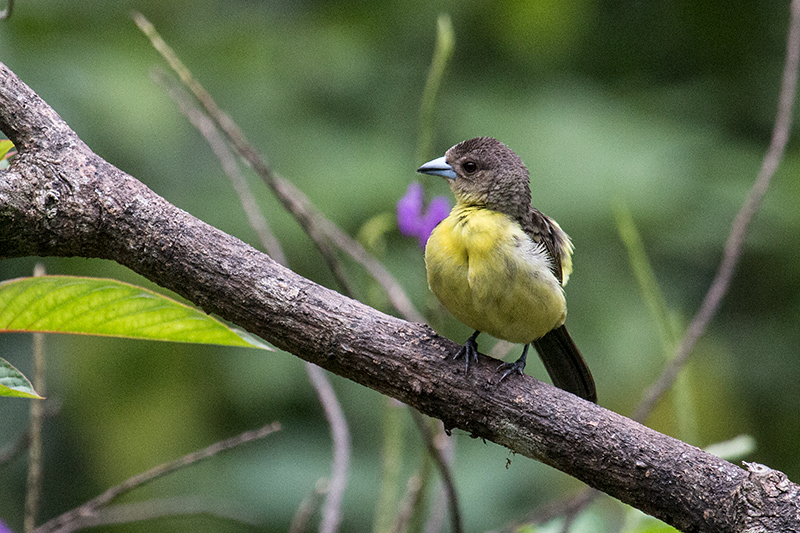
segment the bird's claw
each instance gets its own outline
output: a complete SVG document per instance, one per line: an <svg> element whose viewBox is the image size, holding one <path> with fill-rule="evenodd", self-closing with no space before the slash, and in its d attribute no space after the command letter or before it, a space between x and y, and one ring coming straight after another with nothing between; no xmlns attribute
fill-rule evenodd
<svg viewBox="0 0 800 533"><path fill-rule="evenodd" d="M478 350L477 343L475 339L476 335L470 337L452 359L458 359L463 356L465 359L465 372L469 371L470 362L477 362L478 356Z"/></svg>
<svg viewBox="0 0 800 533"><path fill-rule="evenodd" d="M514 363L503 363L497 367L496 372L505 371L499 380L498 384L502 382L505 378L514 373L522 375L526 365L527 355L530 345L531 344L526 344L520 357Z"/></svg>
<svg viewBox="0 0 800 533"><path fill-rule="evenodd" d="M517 362L510 363L506 362L499 365L496 372L504 371L498 382L498 384L502 382L505 378L512 374L516 374L523 375L525 366L525 362L515 361Z"/></svg>

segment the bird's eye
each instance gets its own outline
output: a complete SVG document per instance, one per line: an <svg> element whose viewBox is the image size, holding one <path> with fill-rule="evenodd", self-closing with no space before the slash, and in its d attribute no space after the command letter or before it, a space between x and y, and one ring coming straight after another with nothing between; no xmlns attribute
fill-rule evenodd
<svg viewBox="0 0 800 533"><path fill-rule="evenodd" d="M478 167L476 163L472 161L466 161L463 165L464 171L469 174L470 174L474 173L477 169Z"/></svg>

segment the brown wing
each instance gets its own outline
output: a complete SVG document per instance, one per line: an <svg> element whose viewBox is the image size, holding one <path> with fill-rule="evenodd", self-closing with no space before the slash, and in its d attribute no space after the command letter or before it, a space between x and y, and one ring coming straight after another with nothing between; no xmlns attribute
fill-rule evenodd
<svg viewBox="0 0 800 533"><path fill-rule="evenodd" d="M532 207L523 227L524 231L536 242L543 243L551 261L551 270L561 284L565 285L572 271L572 263L571 259L572 247L570 239L557 223L536 209Z"/></svg>

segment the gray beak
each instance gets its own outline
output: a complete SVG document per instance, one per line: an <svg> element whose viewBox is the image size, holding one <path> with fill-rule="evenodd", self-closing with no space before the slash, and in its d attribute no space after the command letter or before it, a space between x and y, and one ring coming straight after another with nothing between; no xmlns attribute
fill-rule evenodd
<svg viewBox="0 0 800 533"><path fill-rule="evenodd" d="M456 180L457 176L452 166L447 163L444 156L434 159L424 164L417 169L417 172L433 175L437 175L452 180Z"/></svg>

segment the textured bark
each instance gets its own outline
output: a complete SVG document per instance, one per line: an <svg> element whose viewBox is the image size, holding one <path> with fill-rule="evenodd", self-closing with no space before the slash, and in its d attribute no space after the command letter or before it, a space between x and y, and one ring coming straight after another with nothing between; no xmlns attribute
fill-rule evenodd
<svg viewBox="0 0 800 533"><path fill-rule="evenodd" d="M410 323L382 313L314 283L281 266L253 248L178 209L133 178L95 155L57 115L6 67L0 63L0 128L16 145L20 153L9 170L0 173L0 256L75 256L112 259L211 312L233 322L305 360L406 403L428 415L442 420L447 427L460 429L557 468L684 531L800 531L798 487L782 474L759 465L750 465L750 472L686 444L527 376L497 385L496 363L483 355L465 376L463 363L448 360L459 347L422 324Z"/></svg>

